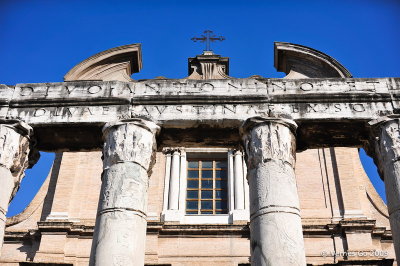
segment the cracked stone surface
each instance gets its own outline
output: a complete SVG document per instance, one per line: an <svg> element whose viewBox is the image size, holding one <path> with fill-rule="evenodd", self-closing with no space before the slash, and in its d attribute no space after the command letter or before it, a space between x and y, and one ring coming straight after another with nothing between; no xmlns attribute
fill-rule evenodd
<svg viewBox="0 0 400 266"><path fill-rule="evenodd" d="M147 222L146 222L148 175L154 163L155 145L155 136L159 128L152 122L137 119L129 121L106 125L104 131L103 165L102 184L92 250L90 265L143 265Z"/></svg>
<svg viewBox="0 0 400 266"><path fill-rule="evenodd" d="M6 215L9 203L15 195L25 174L25 170L29 165L30 141L30 137L32 134L32 128L23 122L15 121L1 121L0 128L0 182L1 186L0 191L0 247L2 246L4 239L4 233L6 221Z"/></svg>
<svg viewBox="0 0 400 266"><path fill-rule="evenodd" d="M373 125L373 135L375 138L372 144L374 149L373 153L381 175L384 180L387 199L387 204L393 239L396 257L400 259L400 119L394 119L386 118Z"/></svg>
<svg viewBox="0 0 400 266"><path fill-rule="evenodd" d="M292 120L256 117L247 120L242 127L242 136L246 154L246 161L248 169L247 176L249 184L250 204L251 260L253 265L306 265L299 204L294 168L295 158L295 137L293 133L297 126Z"/></svg>

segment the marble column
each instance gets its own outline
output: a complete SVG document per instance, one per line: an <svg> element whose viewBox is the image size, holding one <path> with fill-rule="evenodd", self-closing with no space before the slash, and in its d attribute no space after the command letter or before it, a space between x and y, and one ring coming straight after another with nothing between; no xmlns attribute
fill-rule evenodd
<svg viewBox="0 0 400 266"><path fill-rule="evenodd" d="M103 266L121 265L128 266L144 265L144 257L145 253L147 196L149 173L155 161L155 155L156 143L155 136L159 129L157 125L150 121L139 119L133 119L116 123L108 124L103 129L104 144L103 151L103 164L102 183L90 261L90 265Z"/></svg>
<svg viewBox="0 0 400 266"><path fill-rule="evenodd" d="M368 149L370 154L373 155L375 163L377 164L379 172L385 184L386 197L390 223L394 246L397 261L400 261L400 118L393 119L385 118L383 120L371 122L372 128L372 140Z"/></svg>
<svg viewBox="0 0 400 266"><path fill-rule="evenodd" d="M241 133L246 156L247 176L249 184L250 207L251 265L272 265L276 266L301 265L306 265L304 245L295 173L294 169L295 165L296 145L295 133L297 126L292 120L271 118L254 117L246 120L241 128Z"/></svg>
<svg viewBox="0 0 400 266"><path fill-rule="evenodd" d="M31 149L31 137L33 131L31 127L23 122L17 121L0 121L0 202L0 256L1 254L1 247L3 243L6 220L6 215L9 203L17 192L21 181L24 176L25 170L30 165L29 157Z"/></svg>

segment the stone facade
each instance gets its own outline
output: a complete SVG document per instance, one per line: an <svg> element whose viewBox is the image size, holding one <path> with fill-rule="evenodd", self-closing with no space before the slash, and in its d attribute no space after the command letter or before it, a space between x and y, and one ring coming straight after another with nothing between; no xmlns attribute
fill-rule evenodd
<svg viewBox="0 0 400 266"><path fill-rule="evenodd" d="M387 209L366 175L360 163L357 149L345 148L322 148L305 151L297 154L296 177L307 262L314 265L328 264L344 260L345 251L363 254L375 251L383 251L383 256L350 256L349 260L362 260L395 259ZM54 164L45 182L36 197L23 213L9 219L1 259L2 265L16 265L20 262L24 261L70 263L74 265L88 265L100 189L102 167L101 152L65 152L57 154ZM248 223L239 221L232 224L184 224L161 221L165 172L165 153L157 152L157 161L149 181L147 215L147 230L145 258L146 264L199 265L237 265L241 263L249 263L250 253L250 234ZM323 257L323 251L328 255ZM332 256L337 252L337 257Z"/></svg>
<svg viewBox="0 0 400 266"><path fill-rule="evenodd" d="M268 79L260 77L237 79L228 76L229 60L209 52L189 60L189 77L180 80L160 79L140 81L132 81L129 75L141 69L140 45L129 45L102 52L80 63L67 74L63 83L2 85L0 89L0 117L5 120L0 131L4 144L0 149L0 159L7 158L10 148L18 159L2 166L1 178L10 183L0 191L8 191L0 207L5 210L13 192L17 190L24 170L37 149L57 152L55 161L45 182L32 202L21 214L8 218L0 259L1 265L44 265L51 263L63 265L198 265L358 265L392 265L399 254L399 237L398 207L400 174L397 170L398 130L397 116L400 79L353 79L348 71L331 57L307 47L284 43L275 43L275 67L288 75L282 79ZM201 158L226 159L227 185L227 211L220 214L186 214L186 193L189 188L188 161ZM387 188L389 212L360 165L358 153L360 147L366 148L376 161ZM10 127L10 120L29 124L30 131ZM16 176L11 184L11 171Z"/></svg>

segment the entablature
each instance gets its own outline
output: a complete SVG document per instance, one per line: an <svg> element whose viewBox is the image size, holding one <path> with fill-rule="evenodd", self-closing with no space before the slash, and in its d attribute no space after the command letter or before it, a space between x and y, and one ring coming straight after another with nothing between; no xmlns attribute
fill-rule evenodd
<svg viewBox="0 0 400 266"><path fill-rule="evenodd" d="M328 146L361 146L367 135L368 122L383 116L391 116L400 113L400 78L365 78L361 79L345 78L280 79L249 78L245 79L201 80L149 80L138 82L104 81L77 81L53 83L19 84L15 86L0 85L0 119L20 119L31 125L35 130L39 148L45 150L89 150L101 147L101 128L105 123L137 117L150 119L160 125L165 132L160 135L166 137L166 145L176 145L168 141L169 133L190 134L192 130L205 129L201 133L188 138L187 142L199 143L198 138L207 139L206 134L217 135L227 130L233 134L243 121L254 116L291 118L299 125L298 134L298 149ZM224 135L225 145L235 145L239 141L238 137L228 138ZM218 146L220 141L218 137L209 139L211 145ZM158 142L163 146L163 140Z"/></svg>

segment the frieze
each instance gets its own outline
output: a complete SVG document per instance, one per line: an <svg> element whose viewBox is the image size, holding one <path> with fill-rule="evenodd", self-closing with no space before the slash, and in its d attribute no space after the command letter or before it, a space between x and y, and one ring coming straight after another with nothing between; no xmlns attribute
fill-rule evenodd
<svg viewBox="0 0 400 266"><path fill-rule="evenodd" d="M225 119L238 120L244 120L250 117L259 115L264 116L289 116L295 119L368 119L372 117L377 117L392 112L392 107L390 103L380 102L375 102L371 103L302 103L280 104L245 104L235 105L231 104L213 105L146 105L148 106L140 105L132 106L131 114L135 116L147 116L154 120L164 121L168 124L168 120L219 120Z"/></svg>
<svg viewBox="0 0 400 266"><path fill-rule="evenodd" d="M64 123L72 123L79 122L83 123L98 122L116 121L118 120L131 118L129 105L108 105L106 106L85 106L51 107L12 108L9 108L7 115L7 119L19 119L31 124Z"/></svg>
<svg viewBox="0 0 400 266"><path fill-rule="evenodd" d="M0 87L0 99L6 98L10 100L10 92L14 91L11 100L16 101L22 101L32 99L41 100L45 99L52 100L70 99L111 98L125 98L146 97L158 95L163 96L182 96L219 95L236 96L257 95L271 96L278 95L289 95L294 94L298 95L319 94L323 97L327 94L347 93L366 94L390 94L389 90L399 90L399 82L388 81L390 79L297 79L254 79L236 79L204 81L182 80L151 80L139 82L127 82L111 81L107 82L95 81L85 81L54 83L18 84L15 86L15 90L11 87L4 85Z"/></svg>
<svg viewBox="0 0 400 266"><path fill-rule="evenodd" d="M218 121L227 120L240 122L252 116L289 116L295 119L317 120L326 119L357 119L366 120L379 117L379 116L393 113L391 102L349 103L317 103L290 103L274 104L270 103L234 104L189 104L167 105L116 105L94 106L39 107L19 108L10 108L7 113L7 118L12 119L21 119L32 125L38 124L55 123L103 123L137 117L146 117L159 123L167 125L179 121L208 121L213 120Z"/></svg>
<svg viewBox="0 0 400 266"><path fill-rule="evenodd" d="M176 125L177 121L189 121L188 125L206 121L235 121L236 124L252 116L289 116L296 120L351 119L371 120L383 115L390 115L398 112L398 99L397 93L400 89L400 78L364 79L344 79L340 78L324 79L263 79L249 78L243 79L209 80L200 81L190 80L147 80L138 82L100 81L85 81L32 84L18 84L14 87L4 85L0 86L0 117L5 118L21 119L31 124L88 123L102 123L135 117L146 117L166 126Z"/></svg>
<svg viewBox="0 0 400 266"><path fill-rule="evenodd" d="M301 133L298 141L300 149L325 145L359 145L368 127L367 121L381 117L396 114L400 111L400 82L400 78L366 79L344 79L340 78L324 79L268 79L251 78L247 79L203 80L147 80L138 82L100 81L76 81L55 83L4 85L0 86L0 119L18 119L24 121L33 127L42 149L51 151L58 150L84 150L97 149L101 143L101 129L105 123L132 118L148 118L162 127L162 137L167 145L176 145L172 142L168 142L177 130L185 129L187 134L200 127L206 127L215 131L214 138L228 134L235 145L235 134L229 135L232 129L238 128L248 118L256 116L281 117L291 117L299 126L298 132L309 132L319 137L315 139L307 134ZM191 140L185 137L186 141L198 145L198 141L203 141L209 145L220 145L222 140L200 139ZM325 121L331 126L328 130ZM54 127L58 129L54 136Z"/></svg>

